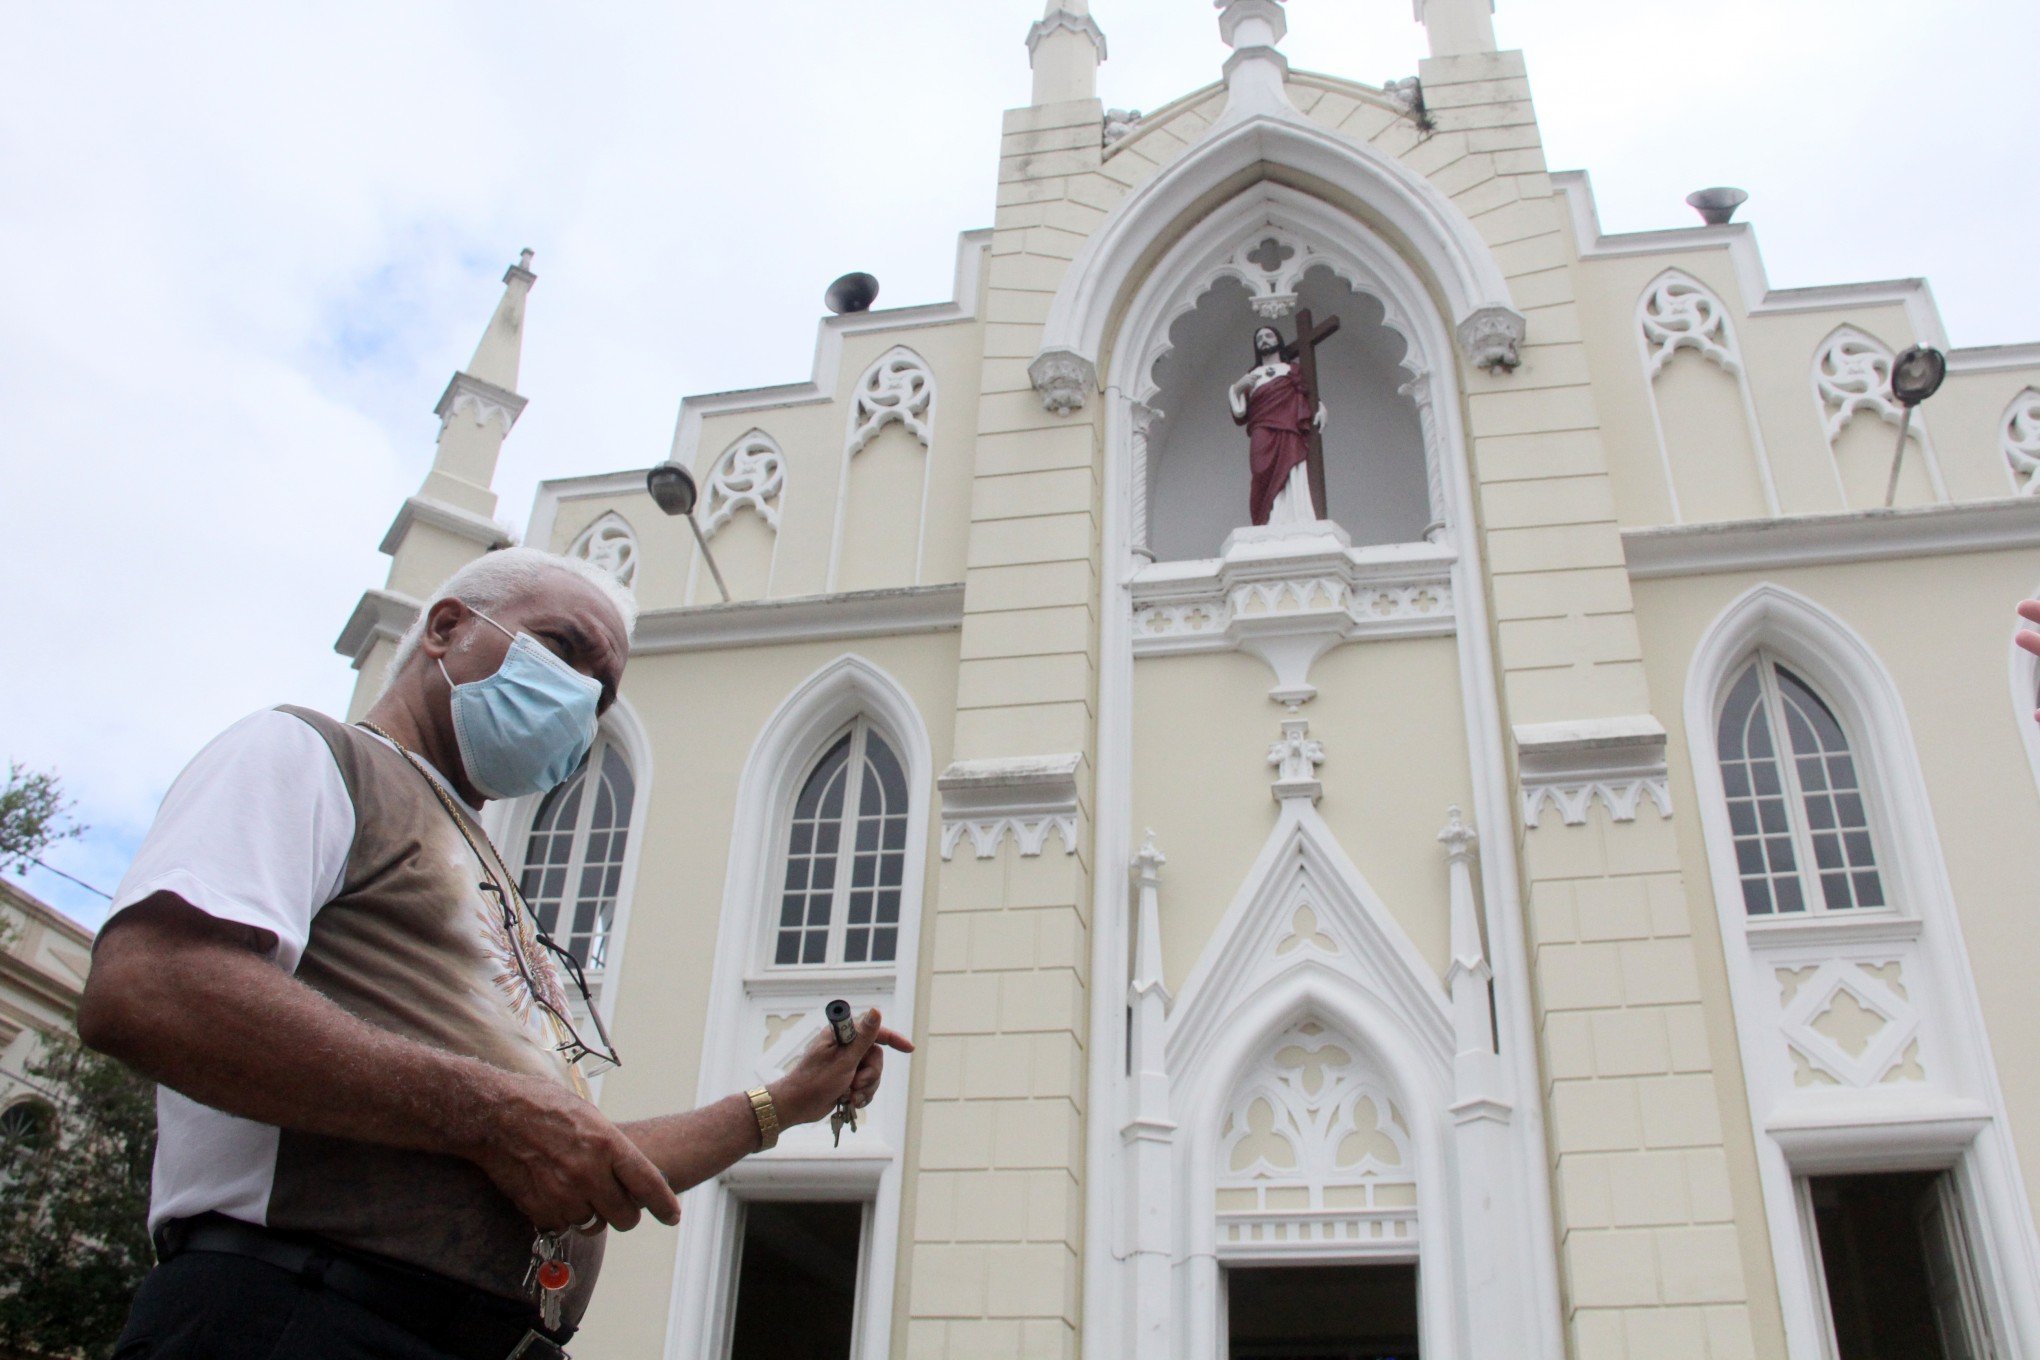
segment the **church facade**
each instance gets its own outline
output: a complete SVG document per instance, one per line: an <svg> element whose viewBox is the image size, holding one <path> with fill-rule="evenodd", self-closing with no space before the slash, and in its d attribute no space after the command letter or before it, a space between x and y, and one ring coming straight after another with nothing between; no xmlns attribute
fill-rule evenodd
<svg viewBox="0 0 2040 1360"><path fill-rule="evenodd" d="M582 775L547 797L490 811L534 908L585 962L625 1064L598 1091L614 1118L643 1117L770 1080L838 998L880 1007L920 1045L854 1133L805 1128L686 1197L683 1227L616 1236L580 1350L641 1359L788 1353L882 1356L1699 1358L2040 1355L2040 1070L2029 917L2040 873L2023 847L2040 821L2040 671L2013 643L2013 606L2040 577L2040 345L1948 351L1946 385L1914 412L1890 392L1898 352L1947 343L1922 282L1772 289L1745 224L1604 235L1585 176L1547 170L1522 54L1496 51L1488 0L1416 0L1433 56L1388 89L1288 68L1280 0L1218 0L1220 78L1143 117L1104 110L1095 91L1107 41L1084 0L1053 0L1029 34L1034 101L1006 114L994 225L960 238L953 301L825 319L809 381L684 400L671 454L701 485L695 515L730 602L685 521L658 512L640 469L544 483L523 540L606 564L644 605L624 690ZM365 709L399 634L440 579L509 537L495 524L494 461L518 416L517 352L534 274L524 259L470 364L447 387L434 466L383 541L394 565L342 632ZM1230 394L1285 356L1312 379L1289 436L1313 446L1276 515L1250 513L1249 437Z"/></svg>

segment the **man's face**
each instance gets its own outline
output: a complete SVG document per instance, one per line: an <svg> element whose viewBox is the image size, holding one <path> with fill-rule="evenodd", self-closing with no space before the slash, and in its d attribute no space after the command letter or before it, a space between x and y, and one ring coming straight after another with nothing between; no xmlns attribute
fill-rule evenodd
<svg viewBox="0 0 2040 1360"><path fill-rule="evenodd" d="M621 617L600 591L587 582L563 572L548 572L539 587L519 598L483 611L509 634L528 633L576 671L597 680L602 686L597 712L606 712L615 699L628 656L628 640ZM513 639L470 612L457 626L459 633L444 660L454 683L465 683L492 675L499 667Z"/></svg>
<svg viewBox="0 0 2040 1360"><path fill-rule="evenodd" d="M1257 330L1254 336L1254 347L1257 358L1265 359L1280 351L1281 341L1278 333L1271 328L1264 327Z"/></svg>

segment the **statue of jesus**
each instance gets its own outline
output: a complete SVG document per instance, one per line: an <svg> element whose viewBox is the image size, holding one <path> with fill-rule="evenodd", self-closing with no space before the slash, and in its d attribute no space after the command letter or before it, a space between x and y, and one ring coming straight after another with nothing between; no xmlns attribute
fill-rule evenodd
<svg viewBox="0 0 2040 1360"><path fill-rule="evenodd" d="M1253 344L1256 366L1231 385L1227 396L1234 423L1248 427L1250 443L1250 512L1253 525L1283 525L1315 522L1322 516L1311 495L1308 461L1313 431L1322 433L1328 412L1320 401L1313 410L1311 396L1277 329L1266 325L1254 331Z"/></svg>

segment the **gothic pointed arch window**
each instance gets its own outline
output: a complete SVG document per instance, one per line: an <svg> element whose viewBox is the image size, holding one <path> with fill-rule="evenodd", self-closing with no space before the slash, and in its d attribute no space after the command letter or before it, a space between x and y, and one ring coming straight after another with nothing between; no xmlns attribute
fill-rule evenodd
<svg viewBox="0 0 2040 1360"><path fill-rule="evenodd" d="M609 943L622 890L637 798L637 779L620 740L605 727L579 772L541 798L525 838L520 890L544 930L585 968L591 991L597 992L609 961Z"/></svg>
<svg viewBox="0 0 2040 1360"><path fill-rule="evenodd" d="M1841 718L1807 680L1767 651L1757 651L1736 673L1721 706L1716 732L1718 758L1745 910L1751 918L1794 917L1820 913L1865 911L1889 907L1877 856L1873 813L1860 762Z"/></svg>
<svg viewBox="0 0 2040 1360"><path fill-rule="evenodd" d="M787 819L777 911L767 954L774 967L890 966L898 955L910 806L906 773L892 745L870 719L860 716L828 743L803 780Z"/></svg>

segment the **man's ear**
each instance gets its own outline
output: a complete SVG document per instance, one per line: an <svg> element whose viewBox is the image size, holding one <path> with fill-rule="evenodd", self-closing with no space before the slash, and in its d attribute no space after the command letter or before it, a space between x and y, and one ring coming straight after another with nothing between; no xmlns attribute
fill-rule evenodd
<svg viewBox="0 0 2040 1360"><path fill-rule="evenodd" d="M453 636L470 613L468 606L458 600L443 599L433 604L427 615L426 625L420 639L419 650L427 657L436 660L444 657L452 648Z"/></svg>

